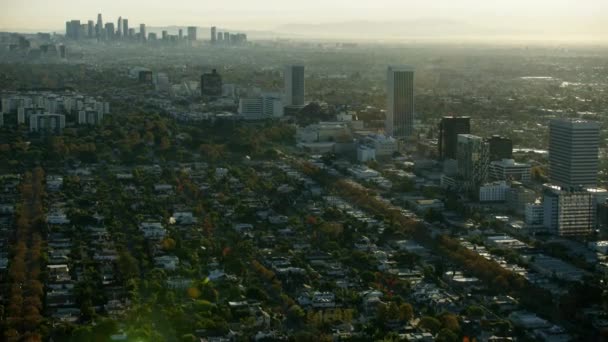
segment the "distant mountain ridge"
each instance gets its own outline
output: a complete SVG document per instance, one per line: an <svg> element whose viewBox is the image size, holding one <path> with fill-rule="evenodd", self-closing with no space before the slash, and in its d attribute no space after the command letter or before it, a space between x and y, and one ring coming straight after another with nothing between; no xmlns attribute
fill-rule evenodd
<svg viewBox="0 0 608 342"><path fill-rule="evenodd" d="M286 34L294 34L306 36L356 38L372 38L376 39L387 38L430 38L464 36L483 36L525 34L531 32L522 30L513 30L489 28L470 24L464 21L451 20L445 19L420 19L416 20L392 21L381 22L367 21L351 21L332 23L306 24L293 24L281 25L274 30Z"/></svg>

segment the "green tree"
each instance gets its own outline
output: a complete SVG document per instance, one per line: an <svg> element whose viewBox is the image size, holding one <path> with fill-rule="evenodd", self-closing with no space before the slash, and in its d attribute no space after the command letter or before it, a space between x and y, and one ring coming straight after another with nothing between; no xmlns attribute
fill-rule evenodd
<svg viewBox="0 0 608 342"><path fill-rule="evenodd" d="M424 316L420 319L419 326L420 328L435 334L440 330L442 325L440 321L437 319L433 317L429 316Z"/></svg>

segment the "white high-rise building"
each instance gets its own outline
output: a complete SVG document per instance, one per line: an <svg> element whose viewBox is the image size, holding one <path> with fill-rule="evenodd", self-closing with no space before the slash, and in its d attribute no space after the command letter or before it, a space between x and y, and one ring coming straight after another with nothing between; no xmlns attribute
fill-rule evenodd
<svg viewBox="0 0 608 342"><path fill-rule="evenodd" d="M142 41L146 41L146 25L144 24L140 24L140 40Z"/></svg>
<svg viewBox="0 0 608 342"><path fill-rule="evenodd" d="M398 138L407 138L413 136L414 132L414 68L411 66L389 66L387 74L387 106L385 126L386 134Z"/></svg>
<svg viewBox="0 0 608 342"><path fill-rule="evenodd" d="M117 32L116 30L117 38L119 38L119 40L122 36L123 35L122 30L123 29L122 24L122 17L119 17L117 23Z"/></svg>
<svg viewBox="0 0 608 342"><path fill-rule="evenodd" d="M126 19L125 17L122 21L123 26L122 33L124 37L128 37L129 33L129 25L127 17Z"/></svg>
<svg viewBox="0 0 608 342"><path fill-rule="evenodd" d="M78 116L78 124L81 125L98 125L102 122L103 118L103 113L95 110L88 110L86 111L82 110L84 111L79 111Z"/></svg>
<svg viewBox="0 0 608 342"><path fill-rule="evenodd" d="M506 196L508 191L509 191L510 187L505 181L497 181L492 183L488 183L481 186L479 190L479 202L502 202L506 200Z"/></svg>
<svg viewBox="0 0 608 342"><path fill-rule="evenodd" d="M25 124L25 108L20 106L18 109L17 114L17 123L20 124Z"/></svg>
<svg viewBox="0 0 608 342"><path fill-rule="evenodd" d="M102 38L103 32L103 28L104 28L103 24L102 15L103 14L99 13L97 19L96 30L96 34L97 38Z"/></svg>
<svg viewBox="0 0 608 342"><path fill-rule="evenodd" d="M529 203L525 205L525 221L526 225L530 227L534 227L543 226L544 216L544 209L543 205L540 201L536 201L533 203Z"/></svg>
<svg viewBox="0 0 608 342"><path fill-rule="evenodd" d="M303 106L305 99L305 80L304 71L305 69L303 65L288 65L285 69L284 75L285 97L285 106Z"/></svg>
<svg viewBox="0 0 608 342"><path fill-rule="evenodd" d="M596 122L574 119L576 120L551 120L550 125L549 152L549 166L551 183L567 188L575 188L579 187L592 188L597 186L598 164L599 134L599 124Z"/></svg>
<svg viewBox="0 0 608 342"><path fill-rule="evenodd" d="M595 227L596 223L596 208L597 210L596 196L594 193L581 188L574 190L565 190L561 187L557 185L546 184L543 197L544 219L544 224L545 228L561 236L569 236L586 235L591 233Z"/></svg>
<svg viewBox="0 0 608 342"><path fill-rule="evenodd" d="M30 123L30 132L41 132L55 134L61 134L65 126L65 115L57 114L34 114L29 117Z"/></svg>

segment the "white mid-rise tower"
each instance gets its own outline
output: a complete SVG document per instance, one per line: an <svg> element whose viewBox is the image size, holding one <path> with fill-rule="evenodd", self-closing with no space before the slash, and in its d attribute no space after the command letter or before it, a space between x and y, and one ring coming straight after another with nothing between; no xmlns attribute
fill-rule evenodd
<svg viewBox="0 0 608 342"><path fill-rule="evenodd" d="M588 121L576 119L570 120L571 119L561 120L557 119L550 122L549 152L549 169L551 182L564 188L576 188L581 187L588 188L592 188L597 186L599 142L600 137L599 132L600 128L597 122Z"/></svg>

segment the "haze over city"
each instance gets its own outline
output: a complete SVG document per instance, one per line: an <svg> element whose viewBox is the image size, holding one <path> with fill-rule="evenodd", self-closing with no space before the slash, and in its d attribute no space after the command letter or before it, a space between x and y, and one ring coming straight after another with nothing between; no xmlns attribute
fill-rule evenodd
<svg viewBox="0 0 608 342"><path fill-rule="evenodd" d="M5 30L31 32L38 30L60 31L62 19L69 17L81 17L102 11L107 18L116 18L121 15L151 26L194 25L208 28L210 21L222 22L226 29L269 31L280 37L334 39L343 38L365 40L387 40L414 39L447 40L452 39L494 41L535 41L550 40L572 42L605 42L608 36L608 2L600 0L537 0L533 1L517 0L512 1L452 0L410 1L391 0L369 1L365 0L293 1L267 0L254 1L238 0L229 2L186 0L177 2L136 0L132 1L111 0L100 2L61 0L50 1L40 0L5 0L0 15L0 28Z"/></svg>
<svg viewBox="0 0 608 342"><path fill-rule="evenodd" d="M413 342L608 342L608 4L607 0L375 0L310 0L306 1L264 0L110 0L86 1L0 0L0 311L0 342L268 342L404 341Z"/></svg>

